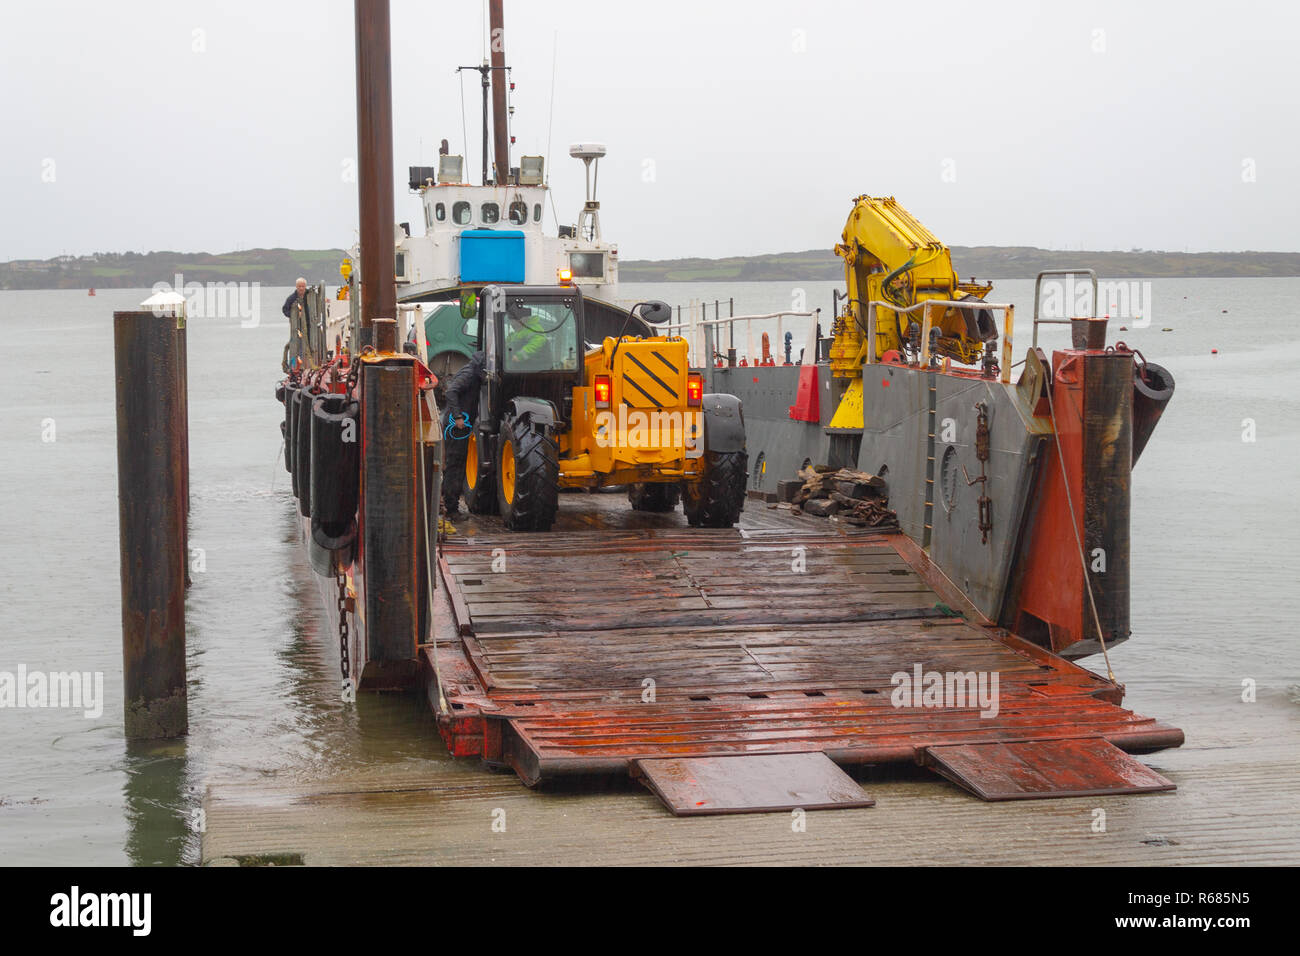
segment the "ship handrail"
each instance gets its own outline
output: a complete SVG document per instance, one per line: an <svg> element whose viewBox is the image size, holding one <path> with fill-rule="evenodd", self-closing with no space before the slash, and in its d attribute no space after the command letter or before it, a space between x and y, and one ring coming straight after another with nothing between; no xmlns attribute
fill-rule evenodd
<svg viewBox="0 0 1300 956"><path fill-rule="evenodd" d="M1069 318L1053 319L1040 319L1040 299L1042 280L1047 276L1061 276L1086 275L1090 277L1092 288L1092 318L1096 317L1098 294L1098 282L1096 272L1092 269L1068 268L1039 271L1035 279L1032 346L1037 349L1038 339L1038 329L1040 324L1068 325L1073 321Z"/></svg>
<svg viewBox="0 0 1300 956"><path fill-rule="evenodd" d="M1002 349L1002 360L1000 364L1000 381L1004 384L1009 384L1011 379L1014 315L1014 305L1009 303L990 303L975 299L961 301L936 299L927 299L906 307L900 307L891 302L872 300L867 303L867 318L866 341L874 345L866 350L866 364L876 364L874 343L876 338L876 308L882 307L898 314L909 314L921 309L922 314L920 366L928 366L930 359L930 335L933 324L931 313L933 309L940 308L945 311L950 308L961 310L999 310L1003 312Z"/></svg>
<svg viewBox="0 0 1300 956"><path fill-rule="evenodd" d="M819 318L821 308L811 310L780 310L767 313L746 315L718 316L711 320L702 318L697 320L690 319L686 321L665 323L662 327L669 331L675 331L694 330L705 327L717 327L728 324L731 332L730 341L734 349L734 323L745 321L746 325L747 358L756 361L759 357L754 352L754 345L752 341L752 325L754 321L776 320L776 330L777 342L780 343L784 332L783 321L785 317L804 318ZM712 362L712 356L708 356L705 361ZM692 337L686 336L689 342Z"/></svg>

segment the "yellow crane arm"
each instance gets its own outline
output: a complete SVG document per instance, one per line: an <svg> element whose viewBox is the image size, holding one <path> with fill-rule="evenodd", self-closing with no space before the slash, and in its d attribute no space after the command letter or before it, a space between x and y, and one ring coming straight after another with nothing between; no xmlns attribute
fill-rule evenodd
<svg viewBox="0 0 1300 956"><path fill-rule="evenodd" d="M901 309L927 299L985 298L992 284L962 283L954 272L948 248L930 231L892 197L876 198L864 195L856 198L835 253L844 259L847 289L846 308L833 327L835 339L830 353L833 374L840 377L856 377L869 349L874 347L876 359L891 349L902 350L909 318L887 307L877 307L875 343L865 342L868 301L891 303ZM972 327L965 316L956 310L947 310L937 323L941 331L937 351L964 362L974 362L982 348L983 332Z"/></svg>

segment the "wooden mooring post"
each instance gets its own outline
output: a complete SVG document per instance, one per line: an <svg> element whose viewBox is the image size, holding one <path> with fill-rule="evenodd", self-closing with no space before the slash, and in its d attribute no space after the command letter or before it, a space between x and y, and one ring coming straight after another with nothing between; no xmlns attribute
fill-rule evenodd
<svg viewBox="0 0 1300 956"><path fill-rule="evenodd" d="M138 739L177 737L188 732L185 659L186 495L187 486L181 360L177 336L177 316L168 309L114 312L115 389L116 395L125 736Z"/></svg>

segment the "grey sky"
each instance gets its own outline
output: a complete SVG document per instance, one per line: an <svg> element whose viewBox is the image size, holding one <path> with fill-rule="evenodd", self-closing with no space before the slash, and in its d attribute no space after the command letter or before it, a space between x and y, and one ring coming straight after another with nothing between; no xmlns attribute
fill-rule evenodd
<svg viewBox="0 0 1300 956"><path fill-rule="evenodd" d="M506 59L514 67L516 156L546 152L553 38L559 33L550 179L561 222L574 222L582 197L581 165L566 155L570 141L607 143L599 181L605 231L627 259L748 254L833 246L853 196L893 194L947 243L1187 250L1300 250L1300 59L1295 48L1300 6L1281 3L1048 3L660 2L506 0ZM0 259L133 250L223 251L258 246L346 246L356 238L356 187L342 175L356 153L351 1L48 2L7 5L0 40L0 79L7 96L0 158ZM420 223L419 207L404 185L406 166L433 162L441 137L462 150L461 85L453 68L479 62L483 52L483 0L393 0L397 218ZM477 74L464 77L469 170L479 170Z"/></svg>

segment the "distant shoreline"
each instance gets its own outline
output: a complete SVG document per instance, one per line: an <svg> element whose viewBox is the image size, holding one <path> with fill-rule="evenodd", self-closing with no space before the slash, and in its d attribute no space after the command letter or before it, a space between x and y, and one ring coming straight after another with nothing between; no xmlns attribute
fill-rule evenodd
<svg viewBox="0 0 1300 956"><path fill-rule="evenodd" d="M0 263L0 290L150 288L159 282L174 283L178 275L186 282L254 282L270 286L290 286L300 274L312 282L338 283L343 250L295 250L275 248L217 254L164 252L134 253L105 253L79 257L63 256L47 260L17 260ZM1183 253L1137 250L1127 252L1046 250L1033 247L953 246L950 253L960 276L995 280L1030 279L1045 269L1092 268L1103 278L1219 278L1300 276L1300 252ZM711 259L625 260L619 263L619 278L623 282L832 281L843 279L843 264L830 249Z"/></svg>
<svg viewBox="0 0 1300 956"><path fill-rule="evenodd" d="M1043 269L1092 268L1103 278L1215 278L1300 276L1300 253L1252 252L1226 253L1179 253L1137 250L1128 252L1043 250L1034 247L950 246L953 265L960 276L995 280L1032 279ZM621 261L620 280L630 282L843 280L843 262L829 250L810 251L715 259L696 258L656 261Z"/></svg>

